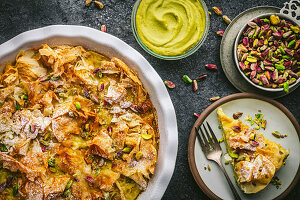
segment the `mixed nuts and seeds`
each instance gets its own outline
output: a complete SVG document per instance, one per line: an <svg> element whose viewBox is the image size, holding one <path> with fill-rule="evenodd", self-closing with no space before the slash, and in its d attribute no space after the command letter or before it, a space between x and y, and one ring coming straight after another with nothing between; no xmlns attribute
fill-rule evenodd
<svg viewBox="0 0 300 200"><path fill-rule="evenodd" d="M248 22L248 25L243 32L237 48L237 56L240 68L246 76L250 78L252 82L261 86L268 88L278 88L283 87L287 93L290 85L294 84L300 75L299 66L300 68L300 27L285 19L281 19L275 15L271 15L270 17L258 18Z"/></svg>

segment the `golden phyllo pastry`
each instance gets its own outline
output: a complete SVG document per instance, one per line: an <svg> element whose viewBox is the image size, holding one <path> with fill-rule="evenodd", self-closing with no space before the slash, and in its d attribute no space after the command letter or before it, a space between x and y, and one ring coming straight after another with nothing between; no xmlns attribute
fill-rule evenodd
<svg viewBox="0 0 300 200"><path fill-rule="evenodd" d="M65 199L96 200L100 199L131 200L136 199L141 192L146 189L150 178L154 174L157 158L159 139L156 111L151 102L148 94L135 72L122 61L117 58L109 58L95 52L86 50L80 46L68 46L64 45L51 47L45 44L40 47L22 51L17 55L16 60L6 67L0 75L0 199L26 199L30 200Z"/></svg>
<svg viewBox="0 0 300 200"><path fill-rule="evenodd" d="M281 145L273 141L266 139L263 135L258 133L253 129L248 126L241 121L233 119L225 115L222 108L218 108L217 112L220 125L221 126L226 147L228 154L233 158L231 162L233 169L235 178L242 191L246 193L257 193L266 187L272 179L276 171L280 169L283 165L285 160L289 154L289 150L284 149Z"/></svg>

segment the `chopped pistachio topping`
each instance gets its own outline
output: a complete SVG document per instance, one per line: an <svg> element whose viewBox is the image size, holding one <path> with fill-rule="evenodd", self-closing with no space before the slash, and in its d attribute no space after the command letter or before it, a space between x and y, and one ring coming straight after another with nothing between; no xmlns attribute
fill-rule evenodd
<svg viewBox="0 0 300 200"><path fill-rule="evenodd" d="M8 150L6 146L4 144L0 143L0 151L5 152L9 151Z"/></svg>
<svg viewBox="0 0 300 200"><path fill-rule="evenodd" d="M81 108L81 106L80 102L75 102L75 106L77 110L80 110Z"/></svg>
<svg viewBox="0 0 300 200"><path fill-rule="evenodd" d="M122 151L125 153L130 153L132 149L131 147L125 147Z"/></svg>
<svg viewBox="0 0 300 200"><path fill-rule="evenodd" d="M51 167L55 167L55 158L50 158L48 161L48 165Z"/></svg>
<svg viewBox="0 0 300 200"><path fill-rule="evenodd" d="M228 153L230 157L237 159L239 156L239 155L235 153L230 152Z"/></svg>
<svg viewBox="0 0 300 200"><path fill-rule="evenodd" d="M136 160L140 160L143 154L142 152L138 152L138 154L137 152L135 156Z"/></svg>
<svg viewBox="0 0 300 200"><path fill-rule="evenodd" d="M132 119L128 117L123 115L122 117L121 115L121 119L122 119L129 122L133 120Z"/></svg>
<svg viewBox="0 0 300 200"><path fill-rule="evenodd" d="M142 138L145 138L143 139L148 140L152 138L152 135L148 134L142 134Z"/></svg>
<svg viewBox="0 0 300 200"><path fill-rule="evenodd" d="M15 197L18 193L18 183L14 185L13 190L13 194Z"/></svg>
<svg viewBox="0 0 300 200"><path fill-rule="evenodd" d="M72 186L73 180L70 180L67 184L65 188L65 190L67 190Z"/></svg>
<svg viewBox="0 0 300 200"><path fill-rule="evenodd" d="M96 174L97 177L100 173L101 171L101 169L98 169L95 174Z"/></svg>

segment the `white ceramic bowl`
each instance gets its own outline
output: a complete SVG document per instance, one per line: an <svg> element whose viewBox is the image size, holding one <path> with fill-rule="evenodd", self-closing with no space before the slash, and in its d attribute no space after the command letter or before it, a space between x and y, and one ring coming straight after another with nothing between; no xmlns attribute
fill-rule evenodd
<svg viewBox="0 0 300 200"><path fill-rule="evenodd" d="M161 79L157 73L145 58L138 52L121 40L109 34L90 28L82 26L62 25L54 25L25 32L0 45L0 70L3 70L4 66L14 60L17 54L21 49L25 49L40 45L45 43L49 45L57 45L61 44L76 45L80 45L89 50L93 50L109 57L117 57L123 60L127 65L136 70L145 88L149 93L152 102L157 111L160 136L160 141L157 164L154 175L149 182L147 189L139 196L139 200L161 199L168 185L174 170L176 159L178 143L178 134L176 117L174 108L167 90Z"/></svg>

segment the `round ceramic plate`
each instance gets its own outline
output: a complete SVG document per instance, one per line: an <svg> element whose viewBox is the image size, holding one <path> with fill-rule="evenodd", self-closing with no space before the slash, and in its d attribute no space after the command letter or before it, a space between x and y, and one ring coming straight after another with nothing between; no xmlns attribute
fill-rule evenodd
<svg viewBox="0 0 300 200"><path fill-rule="evenodd" d="M222 67L225 74L228 79L236 88L242 92L247 92L259 94L272 98L278 98L287 94L283 91L273 92L264 91L259 89L248 83L245 79L240 73L237 68L234 59L234 55L233 51L235 40L239 32L244 26L248 21L260 15L271 13L279 13L280 9L276 7L266 6L261 6L249 9L241 13L236 17L234 19L227 28L223 36L220 47L220 58ZM290 93L297 88L297 86L290 89Z"/></svg>
<svg viewBox="0 0 300 200"><path fill-rule="evenodd" d="M267 121L267 128L264 130L258 130L258 132L263 134L267 138L280 144L286 149L290 149L290 154L286 161L286 165L274 174L281 180L282 185L277 189L274 185L270 184L263 190L255 194L244 194L237 185L233 176L233 171L231 165L223 165L242 199L248 200L261 199L267 200L276 199L283 199L293 188L299 179L300 175L300 170L299 165L300 159L299 155L300 149L300 145L299 141L300 135L300 127L297 121L289 111L281 104L271 99L254 94L246 93L238 93L222 98L208 107L200 116L195 123L190 134L188 147L189 165L195 180L199 186L210 198L217 199L223 199L227 200L234 199L233 195L224 175L218 165L212 161L207 160L204 154L201 150L199 141L196 137L195 127L197 127L206 121L210 124L217 138L220 139L222 135L221 129L218 128L217 114L216 111L218 107L222 107L225 114L231 117L234 112L242 112L244 113L240 119L244 122L244 120L247 115L254 116L260 109ZM278 131L283 134L287 134L288 136L284 138L276 138L270 133L274 131ZM222 141L221 146L224 155L226 151L225 145ZM207 168L208 164L212 170L210 172ZM223 162L224 164L224 158L222 155ZM246 125L250 125L247 121Z"/></svg>
<svg viewBox="0 0 300 200"><path fill-rule="evenodd" d="M3 70L5 63L9 63L14 60L17 54L20 50L40 46L41 44L56 45L60 45L64 44L71 45L81 45L87 49L96 51L110 57L117 57L123 60L129 66L138 72L139 77L150 96L152 102L157 111L160 136L160 143L157 162L154 175L150 180L147 189L139 196L139 200L161 199L168 185L173 173L176 161L178 141L178 135L176 117L174 108L167 90L163 82L155 70L143 56L123 41L109 34L88 27L67 25L54 25L25 32L0 45L0 71Z"/></svg>

